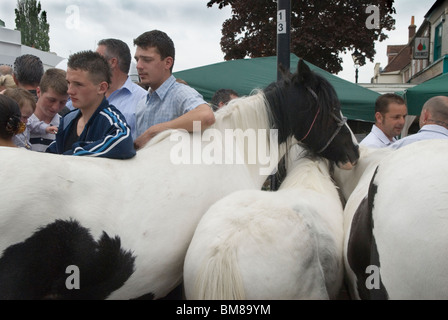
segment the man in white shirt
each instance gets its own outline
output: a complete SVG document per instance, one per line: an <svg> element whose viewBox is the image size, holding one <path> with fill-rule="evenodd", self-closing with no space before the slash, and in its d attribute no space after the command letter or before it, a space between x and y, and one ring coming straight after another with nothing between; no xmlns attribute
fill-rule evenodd
<svg viewBox="0 0 448 320"><path fill-rule="evenodd" d="M411 135L399 140L391 145L392 148L397 149L417 141L432 139L448 139L448 97L444 96L437 96L428 100L423 107L419 120L420 129L418 133Z"/></svg>
<svg viewBox="0 0 448 320"><path fill-rule="evenodd" d="M375 122L370 133L359 143L362 145L374 148L381 148L386 147L397 141L396 137L400 135L405 123L405 119L407 115L407 107L403 98L395 94L384 94L377 99L375 105Z"/></svg>

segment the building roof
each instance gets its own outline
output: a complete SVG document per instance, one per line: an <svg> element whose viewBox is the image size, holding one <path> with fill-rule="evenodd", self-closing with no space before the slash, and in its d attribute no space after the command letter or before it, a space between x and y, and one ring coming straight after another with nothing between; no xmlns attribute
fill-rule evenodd
<svg viewBox="0 0 448 320"><path fill-rule="evenodd" d="M443 4L445 0L437 0L429 10L424 17L427 18L429 17L436 8Z"/></svg>
<svg viewBox="0 0 448 320"><path fill-rule="evenodd" d="M415 36L416 32L416 26L414 23L415 19L413 15L411 19L411 24L409 25L408 42L407 44L399 45L391 45L387 46L387 56L389 57L388 64L383 70L382 72L385 73L397 71L400 71L410 64L412 60L412 40Z"/></svg>
<svg viewBox="0 0 448 320"><path fill-rule="evenodd" d="M411 63L412 57L412 47L409 45L404 45L400 46L388 46L388 53L389 51L389 47L401 47L401 51L398 52L398 53L389 63L383 70L382 72L389 72L398 71L404 69L407 65Z"/></svg>
<svg viewBox="0 0 448 320"><path fill-rule="evenodd" d="M394 54L398 54L401 50L407 46L406 44L402 45L388 45L387 48L387 55Z"/></svg>

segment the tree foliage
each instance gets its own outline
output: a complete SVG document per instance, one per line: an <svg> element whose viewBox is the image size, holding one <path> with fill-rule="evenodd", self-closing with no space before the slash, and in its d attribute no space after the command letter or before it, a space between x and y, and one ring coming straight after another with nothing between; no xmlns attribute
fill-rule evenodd
<svg viewBox="0 0 448 320"><path fill-rule="evenodd" d="M22 44L44 51L50 51L49 38L49 25L47 21L47 15L46 11L42 11L41 4L35 0L17 0L17 7L15 10L15 17L16 29L21 31L21 40Z"/></svg>
<svg viewBox="0 0 448 320"><path fill-rule="evenodd" d="M361 65L365 64L367 58L372 62L375 55L374 41L384 41L388 37L384 32L394 29L395 21L391 15L395 13L394 0L291 0L291 52L321 68L333 73L337 73L342 70L342 59L341 54L356 50L361 53L360 60ZM247 57L251 58L276 55L277 25L277 1L273 0L208 0L207 7L211 7L216 4L221 9L226 6L232 6L232 16L223 23L221 45L225 60L240 59ZM365 10L372 5L377 6L379 10L379 29L367 28L367 23L373 13Z"/></svg>

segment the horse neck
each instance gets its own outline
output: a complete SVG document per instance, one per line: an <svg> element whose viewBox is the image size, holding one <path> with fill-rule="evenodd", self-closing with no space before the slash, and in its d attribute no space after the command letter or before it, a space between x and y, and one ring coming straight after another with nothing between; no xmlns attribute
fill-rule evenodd
<svg viewBox="0 0 448 320"><path fill-rule="evenodd" d="M350 170L341 169L334 165L334 170L333 177L337 185L341 190L346 200L348 199L355 189L360 183L364 179L370 180L374 172L382 159L393 151L393 149L387 148L369 148L359 144L360 157L355 167Z"/></svg>
<svg viewBox="0 0 448 320"><path fill-rule="evenodd" d="M291 189L304 188L318 191L319 192L327 192L332 189L336 192L336 188L331 178L329 171L329 165L328 161L322 158L318 158L314 160L306 157L302 157L291 162L289 165L288 171L285 179L279 189Z"/></svg>

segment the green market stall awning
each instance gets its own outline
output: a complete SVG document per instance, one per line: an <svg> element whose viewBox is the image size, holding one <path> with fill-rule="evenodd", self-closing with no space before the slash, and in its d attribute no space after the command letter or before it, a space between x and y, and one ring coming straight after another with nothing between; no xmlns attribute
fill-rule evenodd
<svg viewBox="0 0 448 320"><path fill-rule="evenodd" d="M224 88L234 89L241 96L248 95L255 89L260 88L264 88L277 79L277 56L268 57L248 59L232 60L186 70L175 72L173 73L175 77L185 80L188 84L202 94L206 101L210 101L215 91ZM343 115L352 120L359 120L363 121L374 122L374 106L379 93L340 78L315 66L310 63L306 62L312 70L326 78L334 87L341 102ZM291 72L295 72L299 58L295 55L291 54L290 62Z"/></svg>
<svg viewBox="0 0 448 320"><path fill-rule="evenodd" d="M405 91L403 96L406 101L408 108L408 114L418 116L420 115L422 107L426 101L435 96L448 96L448 74L444 74L431 79Z"/></svg>

